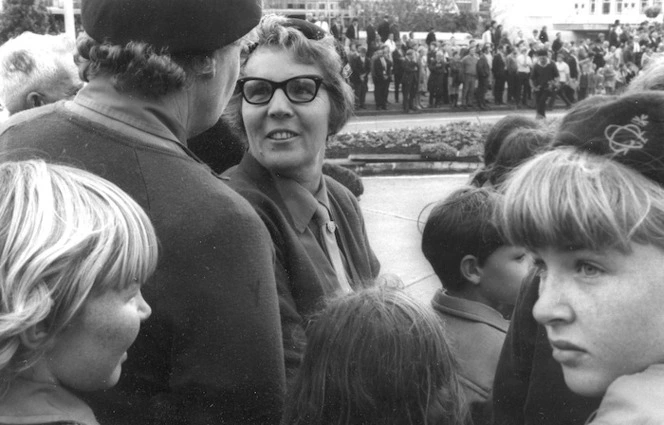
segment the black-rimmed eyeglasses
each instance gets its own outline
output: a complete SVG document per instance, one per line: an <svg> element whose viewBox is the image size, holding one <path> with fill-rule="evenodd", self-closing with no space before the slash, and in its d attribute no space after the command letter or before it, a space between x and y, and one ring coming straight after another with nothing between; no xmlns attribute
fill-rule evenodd
<svg viewBox="0 0 664 425"><path fill-rule="evenodd" d="M250 77L239 79L237 83L246 102L253 105L263 105L270 102L276 90L280 88L283 90L287 98L293 103L307 103L313 101L316 97L320 87L323 83L323 78L315 75L304 75L291 78L285 81L277 82L261 78Z"/></svg>

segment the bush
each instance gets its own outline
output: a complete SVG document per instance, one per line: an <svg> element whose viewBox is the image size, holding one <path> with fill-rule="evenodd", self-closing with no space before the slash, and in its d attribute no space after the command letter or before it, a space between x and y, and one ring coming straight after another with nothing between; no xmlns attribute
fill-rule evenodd
<svg viewBox="0 0 664 425"><path fill-rule="evenodd" d="M415 128L379 131L371 131L347 133L337 135L329 141L326 153L327 158L344 158L351 154L420 154L425 160L464 160L480 162L482 158L484 140L492 124L480 124L463 121L436 127Z"/></svg>
<svg viewBox="0 0 664 425"><path fill-rule="evenodd" d="M52 16L42 1L36 0L3 0L4 9L0 17L0 44L27 31L30 31L39 34L44 34L48 33L52 26Z"/></svg>

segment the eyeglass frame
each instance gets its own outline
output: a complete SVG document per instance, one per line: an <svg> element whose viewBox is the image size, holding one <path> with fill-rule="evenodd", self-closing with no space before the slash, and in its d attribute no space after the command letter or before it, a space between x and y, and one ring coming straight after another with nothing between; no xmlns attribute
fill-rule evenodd
<svg viewBox="0 0 664 425"><path fill-rule="evenodd" d="M237 85L242 97L248 104L255 105L265 105L269 103L278 89L281 89L289 101L295 104L304 104L312 102L317 97L320 87L325 85L323 77L316 75L300 75L278 82L263 78L255 77L245 77L237 80ZM297 79L309 79L315 82L315 90L311 99L306 101L292 100L286 88L288 83ZM269 83L272 91L268 99L263 102L253 102L248 99L244 91L244 84L249 81L263 81Z"/></svg>

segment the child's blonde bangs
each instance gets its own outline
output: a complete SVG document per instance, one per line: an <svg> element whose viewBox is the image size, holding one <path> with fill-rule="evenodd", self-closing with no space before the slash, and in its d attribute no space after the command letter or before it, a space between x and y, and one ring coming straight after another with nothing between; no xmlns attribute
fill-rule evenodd
<svg viewBox="0 0 664 425"><path fill-rule="evenodd" d="M563 148L540 155L528 162L514 172L505 186L505 196L497 211L496 218L502 233L510 243L533 249L550 246L561 248L582 248L594 250L602 250L612 248L628 253L632 242L655 245L664 248L664 192L662 188L633 170L610 159L580 152L569 148Z"/></svg>

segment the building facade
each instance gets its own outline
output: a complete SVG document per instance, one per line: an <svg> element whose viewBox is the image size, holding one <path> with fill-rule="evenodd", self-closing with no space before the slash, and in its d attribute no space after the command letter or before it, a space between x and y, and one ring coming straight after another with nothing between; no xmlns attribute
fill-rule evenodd
<svg viewBox="0 0 664 425"><path fill-rule="evenodd" d="M526 37L532 35L532 30L547 26L550 37L557 32L562 32L564 40L590 36L599 32L608 32L610 26L617 20L624 24L636 25L646 21L653 21L645 16L645 10L651 7L662 7L663 0L558 0L554 2L547 0L492 0L492 17L513 35L520 29ZM654 19L662 23L662 12Z"/></svg>

